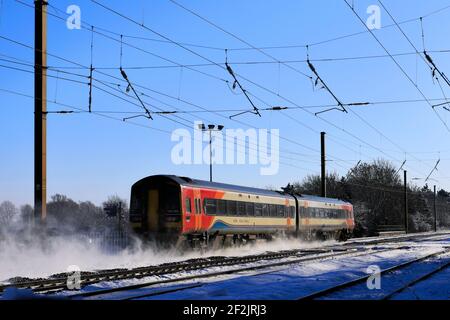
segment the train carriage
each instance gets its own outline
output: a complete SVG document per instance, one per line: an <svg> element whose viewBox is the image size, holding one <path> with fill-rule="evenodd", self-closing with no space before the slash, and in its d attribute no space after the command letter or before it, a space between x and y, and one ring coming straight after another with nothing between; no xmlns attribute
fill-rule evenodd
<svg viewBox="0 0 450 320"><path fill-rule="evenodd" d="M141 179L132 186L130 206L130 221L133 229L147 237L175 241L185 240L190 243L204 243L234 241L247 241L259 238L270 238L274 235L304 235L308 237L314 234L327 235L338 233L350 233L354 225L351 204L339 200L299 195L293 195L269 190L205 181L170 175L157 175Z"/></svg>

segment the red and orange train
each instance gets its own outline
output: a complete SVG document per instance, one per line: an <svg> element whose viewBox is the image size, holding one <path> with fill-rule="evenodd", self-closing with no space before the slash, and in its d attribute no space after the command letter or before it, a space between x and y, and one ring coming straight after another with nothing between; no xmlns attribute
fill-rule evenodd
<svg viewBox="0 0 450 320"><path fill-rule="evenodd" d="M347 239L355 227L352 204L341 200L305 195L290 194L267 190L199 180L171 175L154 175L140 180L132 186L130 205L130 221L134 230L150 239L154 238L181 241L192 244L223 244L229 242L238 242L261 238L269 239L277 235L326 238Z"/></svg>

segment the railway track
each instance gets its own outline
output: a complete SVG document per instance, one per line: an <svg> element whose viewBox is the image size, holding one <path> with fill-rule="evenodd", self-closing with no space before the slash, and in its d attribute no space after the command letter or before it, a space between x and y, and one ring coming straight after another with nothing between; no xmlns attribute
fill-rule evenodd
<svg viewBox="0 0 450 320"><path fill-rule="evenodd" d="M413 234L407 234L399 236L392 236L380 238L376 237L364 238L357 238L351 239L343 244L343 246L368 245L375 244L390 243L394 243L414 240L419 242L423 241L427 241L431 239L438 239L445 238L450 236L450 231L444 231L442 232L438 232L436 233L432 232Z"/></svg>
<svg viewBox="0 0 450 320"><path fill-rule="evenodd" d="M345 256L352 256L352 257L383 252L393 250L392 248L380 248L376 249L368 249L364 250L358 249L345 250L345 251L320 254L302 257L298 259L247 267L243 267L221 271L175 278L159 280L114 288L103 289L87 292L80 293L69 296L69 299L80 299L92 297L100 298L102 296L106 296L110 299L116 300L111 294L129 291L142 288L146 288L158 285L162 285L203 279L233 274L285 266L292 264L325 260ZM127 300L159 295L192 288L201 286L206 283L196 283L176 288L172 288L159 290L148 293L122 297L119 299ZM255 275L262 275L264 272ZM267 272L268 273L273 272L273 270Z"/></svg>
<svg viewBox="0 0 450 320"><path fill-rule="evenodd" d="M194 259L154 266L141 267L130 269L121 269L105 270L94 272L82 272L80 282L81 287L99 282L148 277L153 276L163 276L182 272L198 270L216 267L220 267L251 263L288 258L298 258L293 260L271 264L267 264L206 274L204 277L215 276L235 272L255 270L264 268L320 259L330 258L341 255L354 254L358 252L362 253L366 253L371 250L363 247L365 243L357 242L352 245L347 244L338 246L326 246L321 248L301 249L290 250L238 257L213 257ZM16 282L0 286L0 294L9 287L24 288L32 289L35 293L44 292L50 293L61 290L67 289L67 277L65 274L53 278L21 281ZM167 279L144 284L142 286L154 285L198 278L200 276L193 276L193 278L188 277L172 279ZM417 235L414 237L422 240L433 239L442 235L430 234L425 235ZM377 243L376 239L371 239L370 244L384 243L388 242L388 238L382 238ZM399 238L397 237L389 241L394 243L405 241L404 237ZM373 252L392 250L393 248L374 251ZM413 234L406 239L412 239Z"/></svg>
<svg viewBox="0 0 450 320"><path fill-rule="evenodd" d="M328 248L326 249L299 249L276 252L238 257L213 257L197 259L192 259L179 262L170 263L154 266L141 267L130 269L118 269L95 272L85 272L81 274L80 285L84 286L98 282L109 281L167 275L179 272L198 270L213 267L220 267L269 260L279 259L331 252L348 251L353 249L343 248ZM0 293L9 287L24 288L32 289L35 292L45 292L59 290L67 288L67 275L52 278L27 281L20 281L13 283L0 286Z"/></svg>
<svg viewBox="0 0 450 320"><path fill-rule="evenodd" d="M444 262L431 270L422 273L413 279L405 282L393 289L381 290L370 290L366 287L364 287L365 282L373 275L371 273L339 284L334 286L323 289L299 298L299 300L328 299L351 299L346 293L350 292L355 295L360 299L370 299L385 300L389 299L396 294L417 283L424 280L442 270L450 266L450 258L447 258ZM422 256L385 269L380 271L380 275L385 283L387 276L394 277L399 277L405 269L415 264L447 254L450 250L449 247L436 252L430 253Z"/></svg>

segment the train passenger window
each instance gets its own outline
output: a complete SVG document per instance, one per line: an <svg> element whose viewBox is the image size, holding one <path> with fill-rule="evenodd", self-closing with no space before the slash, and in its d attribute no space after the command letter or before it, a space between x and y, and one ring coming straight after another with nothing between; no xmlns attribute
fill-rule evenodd
<svg viewBox="0 0 450 320"><path fill-rule="evenodd" d="M191 199L187 197L185 200L185 205L186 209L185 209L187 213L191 213L192 212L191 205Z"/></svg>
<svg viewBox="0 0 450 320"><path fill-rule="evenodd" d="M237 202L235 201L228 201L230 200L226 201L227 211L227 215L235 216L237 212Z"/></svg>
<svg viewBox="0 0 450 320"><path fill-rule="evenodd" d="M215 215L217 212L217 200L215 199L205 199L204 202L204 208L205 214L210 215Z"/></svg>
<svg viewBox="0 0 450 320"><path fill-rule="evenodd" d="M309 218L310 216L310 212L309 208L301 207L299 209L300 216L303 218Z"/></svg>
<svg viewBox="0 0 450 320"><path fill-rule="evenodd" d="M277 208L277 216L279 217L283 217L284 215L284 206L282 205L278 205Z"/></svg>
<svg viewBox="0 0 450 320"><path fill-rule="evenodd" d="M245 202L239 201L237 203L237 214L240 216L245 216L246 214L246 209Z"/></svg>
<svg viewBox="0 0 450 320"><path fill-rule="evenodd" d="M254 208L254 215L257 216L262 216L262 206L264 206L260 203L255 203Z"/></svg>
<svg viewBox="0 0 450 320"><path fill-rule="evenodd" d="M246 202L246 212L247 216L253 216L255 215L254 210L254 203L250 202Z"/></svg>
<svg viewBox="0 0 450 320"><path fill-rule="evenodd" d="M277 214L277 209L276 205L271 204L269 205L270 215L271 217L275 217Z"/></svg>
<svg viewBox="0 0 450 320"><path fill-rule="evenodd" d="M269 204L262 204L262 216L269 216Z"/></svg>
<svg viewBox="0 0 450 320"><path fill-rule="evenodd" d="M217 214L224 215L228 214L227 213L226 206L226 200L222 200L221 199L217 200L217 205L218 203L217 210Z"/></svg>
<svg viewBox="0 0 450 320"><path fill-rule="evenodd" d="M290 217L293 218L295 217L295 206L290 206Z"/></svg>

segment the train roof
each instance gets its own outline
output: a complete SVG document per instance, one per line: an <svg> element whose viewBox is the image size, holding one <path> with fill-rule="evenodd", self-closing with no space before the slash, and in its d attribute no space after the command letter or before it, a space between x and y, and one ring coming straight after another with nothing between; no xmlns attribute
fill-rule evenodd
<svg viewBox="0 0 450 320"><path fill-rule="evenodd" d="M325 202L333 204L341 204L339 205L349 204L349 203L340 199L323 197L317 196L312 195L300 194L300 199L304 200L321 202Z"/></svg>
<svg viewBox="0 0 450 320"><path fill-rule="evenodd" d="M223 190L269 196L276 197L286 198L290 198L295 199L292 195L285 193L281 191L274 191L270 190L251 187L234 185L230 184L194 179L188 177L184 177L173 175L153 175L142 179L135 183L136 185L155 179L168 179L182 186L187 186L201 188L219 189ZM303 200L332 203L333 204L349 204L346 202L338 199L321 197L317 196L301 194L296 194L295 196Z"/></svg>
<svg viewBox="0 0 450 320"><path fill-rule="evenodd" d="M262 189L251 187L241 186L223 183L194 179L188 177L184 177L173 175L156 175L152 176L149 176L138 181L134 184L139 184L154 179L168 179L173 181L182 186L187 186L201 188L219 189L223 190L261 195L276 197L289 198L293 198L291 195L280 192L270 190Z"/></svg>

